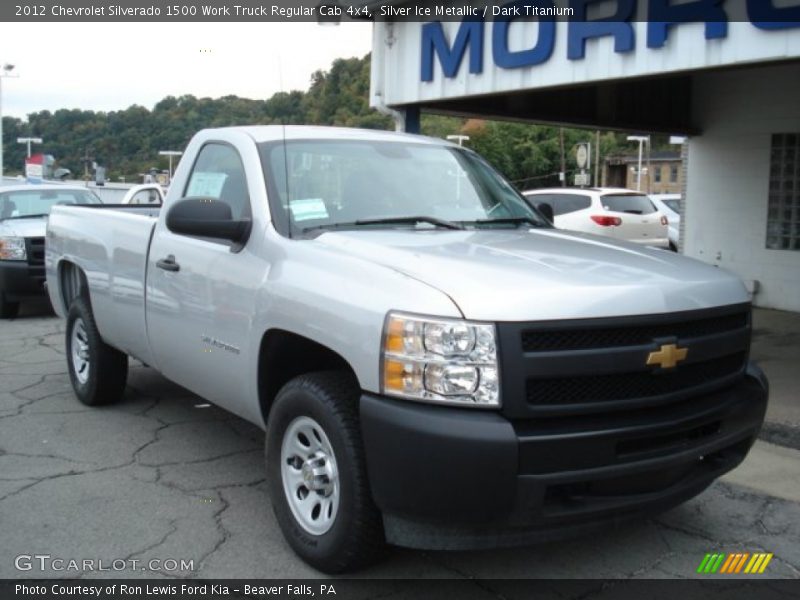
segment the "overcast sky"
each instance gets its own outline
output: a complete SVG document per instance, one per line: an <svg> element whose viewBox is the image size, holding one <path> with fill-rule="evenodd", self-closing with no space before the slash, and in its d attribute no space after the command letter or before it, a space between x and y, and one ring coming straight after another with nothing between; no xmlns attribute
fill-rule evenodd
<svg viewBox="0 0 800 600"><path fill-rule="evenodd" d="M338 26L321 26L315 23L89 23L0 23L0 64L12 63L19 78L3 78L2 83L2 115L24 118L28 113L46 109L73 108L111 111L137 104L150 108L164 96L190 94L200 97L218 97L231 94L248 98L264 99L281 90L307 90L311 73L318 69L328 69L335 58L362 56L371 50L371 23L344 23Z"/></svg>

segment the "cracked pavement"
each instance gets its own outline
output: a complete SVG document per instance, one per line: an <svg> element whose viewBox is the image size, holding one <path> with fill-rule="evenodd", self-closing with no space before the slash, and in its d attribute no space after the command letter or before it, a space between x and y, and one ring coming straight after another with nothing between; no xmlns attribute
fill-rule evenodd
<svg viewBox="0 0 800 600"><path fill-rule="evenodd" d="M323 576L299 560L284 541L272 513L264 477L262 432L256 427L205 402L133 360L124 402L96 409L83 406L73 397L64 358L63 322L53 316L46 304L25 306L20 318L0 323L0 578L59 577L303 578ZM800 454L797 443L796 407L785 407L777 413L789 416L766 431L744 464L696 498L664 514L595 536L531 547L479 552L425 552L394 549L384 562L357 575L372 578L466 578L475 581L502 578L696 578L695 569L706 552L774 552L768 572L769 577L800 577ZM66 559L140 560L193 560L194 570L152 571L143 569L102 572L15 570L14 558L21 554L43 554Z"/></svg>

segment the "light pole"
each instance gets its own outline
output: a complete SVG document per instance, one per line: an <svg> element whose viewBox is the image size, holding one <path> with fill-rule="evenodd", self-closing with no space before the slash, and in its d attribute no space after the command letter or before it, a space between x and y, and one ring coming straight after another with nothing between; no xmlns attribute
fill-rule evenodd
<svg viewBox="0 0 800 600"><path fill-rule="evenodd" d="M628 136L627 139L629 141L637 141L639 144L638 156L637 177L637 191L641 191L641 183L642 161L643 145L645 142L649 142L650 136Z"/></svg>
<svg viewBox="0 0 800 600"><path fill-rule="evenodd" d="M466 135L457 135L446 135L446 139L450 141L457 141L459 146L463 146L463 143L470 140L470 136Z"/></svg>
<svg viewBox="0 0 800 600"><path fill-rule="evenodd" d="M173 157L178 157L182 155L181 151L163 150L159 151L159 155L165 156L169 156L169 182L171 183L173 172Z"/></svg>
<svg viewBox="0 0 800 600"><path fill-rule="evenodd" d="M31 156L31 144L40 144L43 142L42 138L34 137L17 137L17 142L21 144L27 144L27 157L30 158Z"/></svg>
<svg viewBox="0 0 800 600"><path fill-rule="evenodd" d="M5 63L0 70L0 185L2 185L3 175L3 144L2 121L2 79L6 77L14 77L18 76L11 74L15 67L14 65Z"/></svg>

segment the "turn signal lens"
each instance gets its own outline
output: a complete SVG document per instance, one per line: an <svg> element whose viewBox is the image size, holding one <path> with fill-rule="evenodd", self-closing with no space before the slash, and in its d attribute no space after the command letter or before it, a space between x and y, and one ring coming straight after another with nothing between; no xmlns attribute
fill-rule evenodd
<svg viewBox="0 0 800 600"><path fill-rule="evenodd" d="M666 216L662 215L660 221L661 225L666 226L668 225L668 220Z"/></svg>

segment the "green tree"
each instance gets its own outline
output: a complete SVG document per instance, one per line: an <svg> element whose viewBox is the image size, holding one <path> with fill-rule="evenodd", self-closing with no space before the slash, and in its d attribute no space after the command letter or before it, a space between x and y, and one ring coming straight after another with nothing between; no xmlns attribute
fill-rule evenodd
<svg viewBox="0 0 800 600"><path fill-rule="evenodd" d="M394 129L393 119L369 107L370 55L360 58L336 59L328 70L312 73L309 90L280 92L265 100L227 96L215 99L190 96L166 96L151 109L134 105L123 110L102 112L73 109L30 113L26 120L4 117L4 152L6 172L22 173L26 149L15 141L18 136L40 136L45 143L36 150L56 156L59 165L70 169L78 177L84 172L83 156L87 154L109 169L107 174L113 178L124 176L130 182L152 167L166 169L167 159L158 155L158 150L179 150L184 148L194 133L202 128L260 124L310 124L381 129ZM443 138L451 134L465 134L470 136L467 146L477 151L521 188L557 185L561 158L558 127L423 114L421 124L422 134ZM564 129L567 171L575 170L573 144L594 139L594 132L576 129ZM634 151L623 135L605 131L601 138L601 155ZM653 136L653 148L667 147L667 136Z"/></svg>

